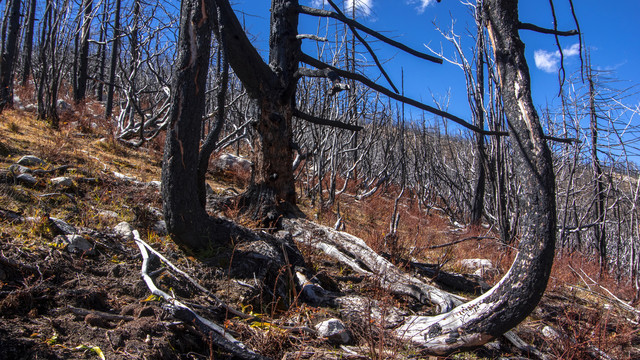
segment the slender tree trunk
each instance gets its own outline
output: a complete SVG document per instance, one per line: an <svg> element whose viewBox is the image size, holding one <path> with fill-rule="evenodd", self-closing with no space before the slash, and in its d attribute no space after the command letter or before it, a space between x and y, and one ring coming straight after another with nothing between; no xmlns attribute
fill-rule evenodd
<svg viewBox="0 0 640 360"><path fill-rule="evenodd" d="M27 82L31 73L32 61L32 51L34 32L35 22L36 4L36 0L30 0L29 7L26 21L26 25L25 36L23 42L23 57L22 70L21 85L24 86Z"/></svg>
<svg viewBox="0 0 640 360"><path fill-rule="evenodd" d="M543 132L532 99L529 72L524 53L524 46L519 37L517 1L509 0L486 0L487 27L493 47L503 95L503 101L509 125L509 132L514 144L514 163L523 182L520 203L526 210L523 219L523 231L518 253L511 268L502 280L486 293L470 302L457 307L451 311L435 317L412 317L403 326L396 330L399 336L423 345L428 352L441 355L481 345L506 332L526 318L538 303L545 290L553 262L556 230L555 181L550 151L543 137Z"/></svg>
<svg viewBox="0 0 640 360"><path fill-rule="evenodd" d="M99 41L99 57L100 61L99 66L99 78L96 91L96 97L99 102L103 101L106 64L106 34L107 16L110 2L108 0L104 0L103 7L102 19L100 28Z"/></svg>
<svg viewBox="0 0 640 360"><path fill-rule="evenodd" d="M2 52L0 59L0 113L4 110L6 106L10 106L13 101L12 85L14 74L15 61L17 57L18 39L20 31L20 8L21 4L20 0L12 0L8 5L8 16L7 37L3 43Z"/></svg>
<svg viewBox="0 0 640 360"><path fill-rule="evenodd" d="M484 104L484 57L485 47L482 1L478 1L476 8L477 40L476 47L476 88L474 92L475 98L475 125L479 128L484 128L485 117ZM476 133L476 158L475 162L476 168L476 181L474 185L474 189L472 202L470 223L474 225L479 225L481 221L484 210L484 204L487 162L484 141L484 135Z"/></svg>
<svg viewBox="0 0 640 360"><path fill-rule="evenodd" d="M596 96L593 74L591 70L590 64L588 64L587 71L587 78L589 85L590 126L591 144L591 162L594 179L593 184L593 189L595 201L595 222L598 223L594 228L594 234L597 248L599 253L600 267L600 273L606 270L607 264L607 252L605 218L605 199L603 175L601 166L598 155L598 117L595 100Z"/></svg>
<svg viewBox="0 0 640 360"><path fill-rule="evenodd" d="M109 80L107 94L107 101L105 107L105 118L110 118L112 114L114 97L115 86L116 70L119 55L120 19L121 0L115 0L115 17L113 31L113 41L110 61Z"/></svg>
<svg viewBox="0 0 640 360"><path fill-rule="evenodd" d="M78 41L78 65L76 79L76 85L74 95L75 102L79 102L85 99L86 93L88 74L88 66L89 42L92 13L92 0L83 0L81 9L79 10L84 14L80 29Z"/></svg>

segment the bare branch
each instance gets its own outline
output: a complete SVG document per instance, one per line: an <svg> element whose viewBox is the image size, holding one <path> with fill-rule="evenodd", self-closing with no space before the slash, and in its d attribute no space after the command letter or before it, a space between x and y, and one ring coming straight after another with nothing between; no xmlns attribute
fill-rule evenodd
<svg viewBox="0 0 640 360"><path fill-rule="evenodd" d="M565 31L543 28L538 26L530 23L526 23L520 22L517 27L522 30L529 30L541 33L554 35L559 36L572 36L579 35L579 32L576 30L571 30Z"/></svg>
<svg viewBox="0 0 640 360"><path fill-rule="evenodd" d="M293 109L293 115L303 120L316 124L329 126L348 130L355 131L359 131L364 128L361 126L348 124L338 121L320 118L303 112L297 109Z"/></svg>
<svg viewBox="0 0 640 360"><path fill-rule="evenodd" d="M300 61L320 69L329 69L343 77L358 81L376 91L393 99L416 107L420 109L434 114L450 120L468 129L484 135L492 135L505 136L509 133L501 131L488 131L480 128L454 115L410 98L397 94L390 90L376 83L362 75L349 72L332 66L305 54L301 54Z"/></svg>
<svg viewBox="0 0 640 360"><path fill-rule="evenodd" d="M417 57L440 64L444 63L441 59L418 51L410 48L407 46L401 43L391 39L365 26L354 20L350 19L345 16L327 10L317 9L301 5L298 8L299 13L315 16L332 18L354 27L388 44L406 52Z"/></svg>

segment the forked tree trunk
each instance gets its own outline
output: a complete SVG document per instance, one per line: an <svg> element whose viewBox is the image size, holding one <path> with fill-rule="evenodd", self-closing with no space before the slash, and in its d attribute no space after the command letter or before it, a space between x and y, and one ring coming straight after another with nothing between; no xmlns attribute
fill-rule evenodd
<svg viewBox="0 0 640 360"><path fill-rule="evenodd" d="M523 220L523 231L518 253L511 268L502 280L488 292L470 302L455 308L451 311L435 317L414 316L408 319L405 324L396 330L398 336L424 346L428 352L435 354L445 354L481 345L503 334L521 322L537 305L546 287L554 257L556 217L554 176L550 152L543 137L542 129L532 101L529 72L524 53L524 46L519 37L517 1L509 0L485 0L487 25L499 73L504 105L509 125L509 131L514 147L514 161L523 183L520 201L526 210Z"/></svg>
<svg viewBox="0 0 640 360"><path fill-rule="evenodd" d="M209 6L202 6L198 0L187 0L182 2L179 37L178 41L170 120L167 130L162 171L162 194L164 215L168 230L176 244L195 250L205 249L212 243L225 243L230 239L229 227L225 226L225 221L215 225L198 198L198 165L202 118L205 110L205 95L211 44L211 19L213 15Z"/></svg>

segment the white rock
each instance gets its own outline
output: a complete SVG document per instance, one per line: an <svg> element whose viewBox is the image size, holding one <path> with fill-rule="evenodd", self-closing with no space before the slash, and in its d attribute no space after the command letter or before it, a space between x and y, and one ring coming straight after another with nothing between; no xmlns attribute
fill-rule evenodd
<svg viewBox="0 0 640 360"><path fill-rule="evenodd" d="M229 170L238 169L245 172L251 172L252 162L242 157L236 156L231 154L225 153L220 156L217 161L217 166L223 170Z"/></svg>
<svg viewBox="0 0 640 360"><path fill-rule="evenodd" d="M22 157L17 161L17 164L25 166L44 166L45 162L41 159L35 156L31 155L26 155Z"/></svg>
<svg viewBox="0 0 640 360"><path fill-rule="evenodd" d="M73 181L71 178L67 177L56 177L50 179L51 183L56 186L61 187L68 188L73 186Z"/></svg>
<svg viewBox="0 0 640 360"><path fill-rule="evenodd" d="M555 340L561 337L560 336L560 335L556 330L549 326L544 326L541 332L543 336L548 339Z"/></svg>
<svg viewBox="0 0 640 360"><path fill-rule="evenodd" d="M31 173L34 171L29 168L18 164L14 164L10 166L9 167L9 171L11 171L18 174Z"/></svg>
<svg viewBox="0 0 640 360"><path fill-rule="evenodd" d="M125 240L130 241L134 239L133 230L132 226L129 223L125 222L121 222L115 226L114 229L115 233L120 236Z"/></svg>
<svg viewBox="0 0 640 360"><path fill-rule="evenodd" d="M56 242L60 244L67 244L67 250L72 253L81 254L91 255L95 253L94 246L92 243L80 235L60 235L53 239Z"/></svg>
<svg viewBox="0 0 640 360"><path fill-rule="evenodd" d="M349 332L343 322L337 319L331 319L318 323L315 327L319 337L327 338L331 343L338 344L347 344L351 342L351 336Z"/></svg>
<svg viewBox="0 0 640 360"><path fill-rule="evenodd" d="M148 185L156 188L159 189L161 188L161 181L155 180L153 181L148 182Z"/></svg>
<svg viewBox="0 0 640 360"><path fill-rule="evenodd" d="M491 261L487 259L464 259L460 261L460 265L468 270L473 271L484 268L485 269L490 269L494 268L494 267Z"/></svg>

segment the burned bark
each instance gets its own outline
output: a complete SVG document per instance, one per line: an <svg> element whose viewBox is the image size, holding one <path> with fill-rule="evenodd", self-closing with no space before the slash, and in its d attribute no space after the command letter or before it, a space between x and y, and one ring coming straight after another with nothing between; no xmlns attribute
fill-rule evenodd
<svg viewBox="0 0 640 360"><path fill-rule="evenodd" d="M0 113L4 110L6 106L11 105L13 101L12 82L13 82L14 70L18 49L18 41L20 29L20 14L21 0L12 0L8 5L8 24L6 38L2 45L2 51L0 59Z"/></svg>

